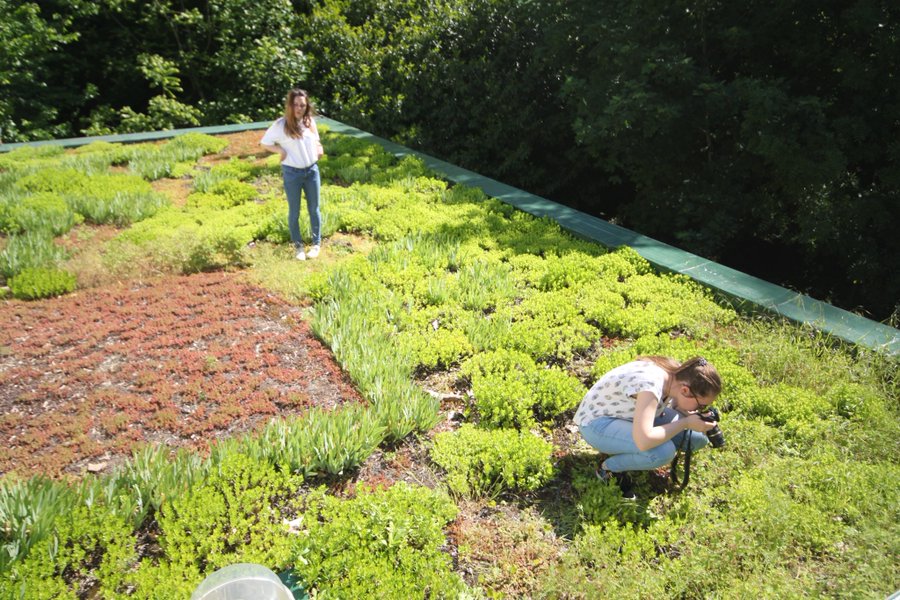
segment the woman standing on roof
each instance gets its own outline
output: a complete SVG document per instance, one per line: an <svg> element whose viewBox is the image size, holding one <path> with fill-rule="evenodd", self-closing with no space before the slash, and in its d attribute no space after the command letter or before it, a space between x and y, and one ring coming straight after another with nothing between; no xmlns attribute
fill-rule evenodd
<svg viewBox="0 0 900 600"><path fill-rule="evenodd" d="M287 94L283 116L273 123L264 134L260 144L268 151L280 154L283 182L288 202L288 223L291 239L294 245L297 259L315 258L319 255L321 242L320 177L317 161L324 154L315 121L315 110L306 91L298 88L293 88ZM299 220L301 200L301 191L305 194L311 227L311 248L305 253L300 231Z"/></svg>
<svg viewBox="0 0 900 600"><path fill-rule="evenodd" d="M584 438L593 448L608 456L598 468L597 475L606 482L614 475L624 494L629 496L631 483L621 472L654 469L669 463L689 435L692 449L702 448L710 440L703 434L716 427L717 423L705 421L699 417L716 399L722 388L722 381L714 366L700 356L681 363L671 358L658 356L641 356L604 374L589 390L576 412L574 420Z"/></svg>

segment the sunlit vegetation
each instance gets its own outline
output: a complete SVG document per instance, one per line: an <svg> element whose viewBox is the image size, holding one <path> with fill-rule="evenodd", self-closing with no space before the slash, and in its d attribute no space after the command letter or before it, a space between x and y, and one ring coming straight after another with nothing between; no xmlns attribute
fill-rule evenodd
<svg viewBox="0 0 900 600"><path fill-rule="evenodd" d="M453 598L532 597L883 597L897 588L900 432L895 359L839 344L806 328L745 318L684 277L658 273L632 249L611 250L571 236L551 220L534 218L468 187L448 184L414 158L395 159L375 145L328 133L323 161L325 252L319 262L291 261L277 166L272 157L203 164L196 161L223 149L218 139L195 135L152 146L99 145L79 151L27 149L0 156L0 272L14 296L3 309L53 302L65 307L73 287L85 292L83 264L128 279L237 269L280 296L272 306L307 306L309 323L356 385L361 402L316 408L314 398L281 398L267 393L256 377L287 381L304 375L277 361L291 339L277 332L201 357L184 347L193 342L221 345L232 336L229 305L256 315L239 299L253 290L208 287L217 309L205 324L179 324L178 305L201 301L173 290L141 293L103 292L91 310L115 310L129 323L129 304L171 302L172 320L119 329L117 344L79 356L81 369L60 385L19 393L14 402L69 402L71 388L90 390L103 363L133 354L130 338L157 363L137 363L140 390L90 392L90 403L110 403L102 422L105 444L131 446L151 421L188 437L222 425L248 411L274 418L265 425L199 448L135 447L133 458L107 474L61 477L79 444L89 458L105 450L80 434L77 407L68 423L45 423L30 434L33 445L2 449L5 476L0 484L0 591L8 597L186 598L207 573L227 564L249 561L294 574L323 597ZM677 494L661 472L637 475L637 500L630 501L592 475L597 455L570 433L571 416L585 389L602 372L639 354L704 355L720 369L726 382L721 404L726 447L695 454L690 487ZM428 477L372 487L354 479L367 462L397 454L412 444ZM116 226L115 234L96 241L98 262L80 262L64 244L66 234L100 226ZM178 203L147 186L172 175L192 182L185 202ZM48 444L62 447L46 476L32 477L29 455ZM103 334L76 320L62 341L76 346ZM48 348L15 341L7 332L0 358ZM243 379L209 380L226 362L242 365ZM170 400L190 394L196 412L183 415ZM0 365L2 385L28 375ZM213 395L218 413L197 415ZM304 409L298 417L280 414L292 403ZM26 415L4 414L4 428ZM342 235L365 241L345 247Z"/></svg>

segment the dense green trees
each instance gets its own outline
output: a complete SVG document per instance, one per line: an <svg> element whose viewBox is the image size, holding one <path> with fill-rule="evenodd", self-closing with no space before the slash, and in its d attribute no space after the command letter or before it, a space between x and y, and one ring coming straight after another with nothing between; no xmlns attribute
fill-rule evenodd
<svg viewBox="0 0 900 600"><path fill-rule="evenodd" d="M3 142L73 135L151 130L214 123L235 122L273 114L283 99L283 90L305 76L306 58L300 49L300 17L289 0L153 0L99 0L95 2L44 0L39 4L17 0L0 0L4 18L0 33L0 107Z"/></svg>
<svg viewBox="0 0 900 600"><path fill-rule="evenodd" d="M286 87L299 82L311 91L326 114L580 209L609 218L654 237L880 319L889 318L900 297L900 279L891 276L900 251L895 230L900 223L900 116L898 8L885 0L840 0L725 3L713 0L569 0L205 0L101 0L94 2L0 0L0 124L4 141L264 119L276 115Z"/></svg>
<svg viewBox="0 0 900 600"><path fill-rule="evenodd" d="M900 57L897 44L898 9L878 0L811 3L798 1L732 3L644 0L640 2L570 3L549 36L563 51L575 49L577 58L562 89L578 141L612 176L621 176L635 186L634 198L621 210L625 222L641 231L741 267L765 273L748 261L771 249L778 252L774 259L783 263L775 273L850 307L866 306L886 317L900 296L898 284L884 279L900 256L898 237L890 232L898 225L898 136L900 84L893 73Z"/></svg>

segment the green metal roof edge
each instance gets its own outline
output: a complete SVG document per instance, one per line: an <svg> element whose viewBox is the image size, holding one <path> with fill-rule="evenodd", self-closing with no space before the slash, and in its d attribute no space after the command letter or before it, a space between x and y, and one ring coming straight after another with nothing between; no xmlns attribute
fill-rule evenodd
<svg viewBox="0 0 900 600"><path fill-rule="evenodd" d="M99 141L104 141L112 143L132 143L165 139L188 133L206 133L210 135L232 133L266 128L272 123L271 121L240 124L187 128L148 132L124 134L115 134L89 137L71 138L0 144L0 152L5 152L27 146L41 146L54 145L66 147L76 147Z"/></svg>
<svg viewBox="0 0 900 600"><path fill-rule="evenodd" d="M396 156L414 156L424 161L427 166L453 182L480 188L489 196L496 198L532 215L551 218L572 233L610 247L630 246L658 269L683 274L743 305L779 315L796 322L808 324L825 333L833 335L847 342L894 355L900 354L900 330L869 319L733 269L558 203L535 195L326 117L318 117L319 122L336 132L377 143ZM215 135L268 128L271 121L232 125L178 129L164 131L18 143L0 145L0 152L24 146L55 145L74 147L97 141L129 143L169 138L189 132L197 132Z"/></svg>

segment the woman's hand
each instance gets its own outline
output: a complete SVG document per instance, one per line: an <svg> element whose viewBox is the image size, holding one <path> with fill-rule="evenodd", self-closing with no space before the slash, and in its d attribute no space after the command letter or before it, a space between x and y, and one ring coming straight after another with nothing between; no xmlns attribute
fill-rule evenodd
<svg viewBox="0 0 900 600"><path fill-rule="evenodd" d="M708 422L702 419L699 414L693 413L682 419L685 423L688 429L699 432L705 433L717 426L717 422Z"/></svg>
<svg viewBox="0 0 900 600"><path fill-rule="evenodd" d="M697 413L692 413L672 422L661 425L654 425L655 419L655 414L658 404L656 396L649 392L638 392L635 413L633 422L632 435L638 449L644 451L658 446L686 429L705 433L715 427L717 423L703 421Z"/></svg>

